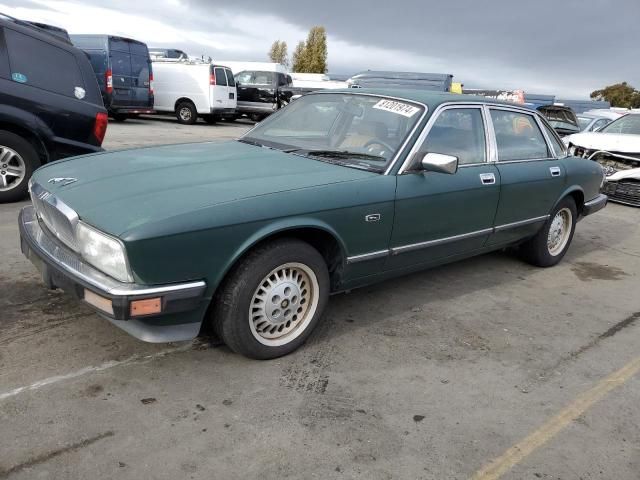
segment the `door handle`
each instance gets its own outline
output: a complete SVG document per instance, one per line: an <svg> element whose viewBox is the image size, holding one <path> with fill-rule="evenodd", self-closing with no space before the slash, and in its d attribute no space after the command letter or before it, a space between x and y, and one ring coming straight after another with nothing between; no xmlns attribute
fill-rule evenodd
<svg viewBox="0 0 640 480"><path fill-rule="evenodd" d="M491 185L496 183L495 175L492 173L481 173L479 176L483 185Z"/></svg>
<svg viewBox="0 0 640 480"><path fill-rule="evenodd" d="M561 176L561 171L560 167L554 166L549 168L550 172L552 177L557 177Z"/></svg>

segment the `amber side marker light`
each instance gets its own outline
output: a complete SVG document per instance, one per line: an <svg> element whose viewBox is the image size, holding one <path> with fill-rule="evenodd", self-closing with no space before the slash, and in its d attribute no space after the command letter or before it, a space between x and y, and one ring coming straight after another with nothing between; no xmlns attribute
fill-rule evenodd
<svg viewBox="0 0 640 480"><path fill-rule="evenodd" d="M162 312L162 299L163 298L159 297L140 300L135 300L130 303L130 316L140 316L154 314Z"/></svg>
<svg viewBox="0 0 640 480"><path fill-rule="evenodd" d="M84 301L91 305L108 314L112 315L114 314L113 309L112 301L109 299L101 296L88 289L84 289Z"/></svg>

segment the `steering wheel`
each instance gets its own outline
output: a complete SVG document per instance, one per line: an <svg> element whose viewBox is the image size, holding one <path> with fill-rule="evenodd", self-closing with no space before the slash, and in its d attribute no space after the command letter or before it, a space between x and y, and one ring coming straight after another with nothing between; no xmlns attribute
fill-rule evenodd
<svg viewBox="0 0 640 480"><path fill-rule="evenodd" d="M363 147L369 153L380 153L380 154L388 152L390 154L395 150L388 144L380 140L376 139L372 139L365 143ZM376 149L375 146L383 147ZM378 152L375 151L378 150Z"/></svg>

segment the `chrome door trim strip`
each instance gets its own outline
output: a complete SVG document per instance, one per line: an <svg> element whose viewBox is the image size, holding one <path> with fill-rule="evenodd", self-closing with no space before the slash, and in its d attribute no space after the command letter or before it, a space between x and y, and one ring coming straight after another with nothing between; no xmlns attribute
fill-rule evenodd
<svg viewBox="0 0 640 480"><path fill-rule="evenodd" d="M384 249L386 250L382 250L369 253L363 254L347 257L347 263L352 264L370 260L381 258L385 257L389 255L389 249Z"/></svg>
<svg viewBox="0 0 640 480"><path fill-rule="evenodd" d="M394 255L420 249L444 244L456 241L468 239L489 234L493 232L493 228L488 228L480 230L458 235L412 244L391 248L391 254Z"/></svg>
<svg viewBox="0 0 640 480"><path fill-rule="evenodd" d="M536 223L547 220L551 215L545 215L543 216L537 217L515 222L510 223L497 226L494 229L495 232L498 232L510 229L528 225Z"/></svg>
<svg viewBox="0 0 640 480"><path fill-rule="evenodd" d="M390 255L397 255L403 253L462 240L469 239L510 229L529 225L548 220L551 215L545 215L519 221L466 233L413 244L410 244L379 251L347 257L347 263L351 264L381 258Z"/></svg>

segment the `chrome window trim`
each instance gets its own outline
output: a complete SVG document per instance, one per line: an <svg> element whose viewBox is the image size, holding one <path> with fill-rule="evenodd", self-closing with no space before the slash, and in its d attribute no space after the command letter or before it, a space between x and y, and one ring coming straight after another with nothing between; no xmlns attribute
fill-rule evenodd
<svg viewBox="0 0 640 480"><path fill-rule="evenodd" d="M546 220L551 216L547 214L543 216L535 217L519 221L457 235L411 244L391 248L353 256L347 258L347 263L351 264L359 262L381 258L391 255L393 256L404 253L421 249L476 237L500 232L514 228L535 224Z"/></svg>
<svg viewBox="0 0 640 480"><path fill-rule="evenodd" d="M382 174L385 175L389 175L389 174L397 162L398 158L402 155L411 139L415 134L429 111L429 106L422 102L401 97L386 95L353 91L355 92L339 92L328 90L326 91L321 91L311 92L305 95L317 95L334 94L355 95L389 99L417 105L423 108L423 112L402 144L397 150L389 165ZM238 138L243 138L253 131L258 124L256 125L240 137ZM283 109L279 109L273 115L277 114Z"/></svg>
<svg viewBox="0 0 640 480"><path fill-rule="evenodd" d="M433 112L427 123L409 151L408 155L398 171L397 175L401 175L408 172L412 157L417 153L424 142L434 124L442 112L451 109L480 109L482 117L485 134L485 162L481 162L473 164L466 164L470 166L475 165L486 165L491 157L490 146L486 118L483 112L483 102L446 102L439 105ZM465 165L459 165L460 168Z"/></svg>
<svg viewBox="0 0 640 480"><path fill-rule="evenodd" d="M545 139L547 143L548 150L553 153L552 158L557 159L566 157L567 149L562 140L556 133L552 126L543 118L541 114L537 113L536 115L536 119ZM549 136L549 130L551 130L555 135L558 144L563 146L563 150L559 153L555 151L554 145Z"/></svg>
<svg viewBox="0 0 640 480"><path fill-rule="evenodd" d="M556 160L555 151L551 146L545 131L540 122L540 115L538 112L522 107L514 107L502 105L487 105L488 114L491 119L492 130L493 134L493 139L495 147L495 153L496 163L502 164L517 163L535 161L543 161ZM492 110L497 110L510 111L526 115L532 116L542 135L548 152L551 155L544 157L531 159L511 160L499 160L499 156L496 136L495 135L495 130L493 127L493 120L490 114Z"/></svg>

